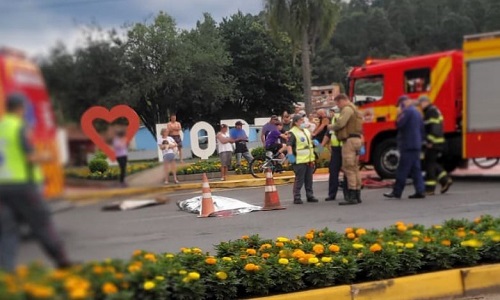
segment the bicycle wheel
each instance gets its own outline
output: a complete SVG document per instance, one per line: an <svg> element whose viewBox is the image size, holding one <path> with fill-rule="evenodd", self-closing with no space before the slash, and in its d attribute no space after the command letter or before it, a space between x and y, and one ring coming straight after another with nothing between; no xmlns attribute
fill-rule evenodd
<svg viewBox="0 0 500 300"><path fill-rule="evenodd" d="M258 178L265 178L266 174L265 173L265 169L271 165L271 161L266 159L262 157L257 157L253 159L249 165L249 170L253 177Z"/></svg>
<svg viewBox="0 0 500 300"><path fill-rule="evenodd" d="M473 158L473 163L478 167L482 169L489 169L495 167L499 162L500 158Z"/></svg>

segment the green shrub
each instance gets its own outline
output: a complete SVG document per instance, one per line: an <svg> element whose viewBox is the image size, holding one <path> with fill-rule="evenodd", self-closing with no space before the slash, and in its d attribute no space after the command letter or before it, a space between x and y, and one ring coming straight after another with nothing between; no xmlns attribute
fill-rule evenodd
<svg viewBox="0 0 500 300"><path fill-rule="evenodd" d="M89 165L89 169L91 173L99 172L103 173L107 171L109 167L109 165L107 161L106 160L97 158L90 161Z"/></svg>
<svg viewBox="0 0 500 300"><path fill-rule="evenodd" d="M264 157L266 151L264 147L258 147L251 150L251 152L252 156L255 157Z"/></svg>
<svg viewBox="0 0 500 300"><path fill-rule="evenodd" d="M106 160L107 158L106 154L105 154L101 151L100 150L96 152L93 159L101 159Z"/></svg>

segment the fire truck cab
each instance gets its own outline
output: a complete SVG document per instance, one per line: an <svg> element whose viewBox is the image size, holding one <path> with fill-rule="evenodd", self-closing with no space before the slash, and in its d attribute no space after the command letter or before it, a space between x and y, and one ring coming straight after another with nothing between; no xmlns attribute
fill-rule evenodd
<svg viewBox="0 0 500 300"><path fill-rule="evenodd" d="M444 127L447 144L443 162L447 170L452 170L462 162L462 145L461 141L462 115L462 99L463 55L461 51L448 51L415 57L386 60L367 60L365 65L353 68L349 74L348 94L364 115L364 133L366 154L360 158L362 163L372 164L380 177L385 178L393 178L399 161L399 153L397 149L395 120L397 115L396 101L401 95L405 94L414 99L426 94L441 111L444 117Z"/></svg>

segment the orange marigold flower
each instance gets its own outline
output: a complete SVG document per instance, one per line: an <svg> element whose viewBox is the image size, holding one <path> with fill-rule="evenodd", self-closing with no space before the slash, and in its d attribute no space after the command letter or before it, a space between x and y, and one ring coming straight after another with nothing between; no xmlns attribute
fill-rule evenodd
<svg viewBox="0 0 500 300"><path fill-rule="evenodd" d="M450 246L451 245L451 241L449 240L445 240L441 241L441 244L445 246Z"/></svg>
<svg viewBox="0 0 500 300"><path fill-rule="evenodd" d="M362 228L360 228L355 231L355 232L357 236L361 236L366 234L366 230Z"/></svg>
<svg viewBox="0 0 500 300"><path fill-rule="evenodd" d="M346 227L345 232L346 234L353 233L354 232L353 228L349 228L351 227L347 228Z"/></svg>
<svg viewBox="0 0 500 300"><path fill-rule="evenodd" d="M412 240L414 242L418 242L419 240L419 238L417 237L413 237Z"/></svg>
<svg viewBox="0 0 500 300"><path fill-rule="evenodd" d="M398 221L394 224L397 226L404 226L405 224L405 223L401 221Z"/></svg>
<svg viewBox="0 0 500 300"><path fill-rule="evenodd" d="M249 236L248 235L244 235L240 238L244 240L248 240L249 238Z"/></svg>
<svg viewBox="0 0 500 300"><path fill-rule="evenodd" d="M337 245L333 244L329 246L329 250L332 252L337 253L340 251L340 247Z"/></svg>
<svg viewBox="0 0 500 300"><path fill-rule="evenodd" d="M310 241L311 240L314 238L314 233L307 233L305 236L306 239Z"/></svg>
<svg viewBox="0 0 500 300"><path fill-rule="evenodd" d="M260 256L265 259L266 259L270 257L270 254L268 253L264 253Z"/></svg>
<svg viewBox="0 0 500 300"><path fill-rule="evenodd" d="M317 254L321 254L324 253L324 246L321 244L315 244L313 247L313 251Z"/></svg>
<svg viewBox="0 0 500 300"><path fill-rule="evenodd" d="M252 263L249 263L245 265L244 270L249 272L254 270L256 266L256 265Z"/></svg>
<svg viewBox="0 0 500 300"><path fill-rule="evenodd" d="M376 243L374 244L370 247L370 251L373 252L378 252L382 250L382 246L380 244Z"/></svg>
<svg viewBox="0 0 500 300"><path fill-rule="evenodd" d="M347 236L348 239L352 239L356 238L356 235L353 233L348 233Z"/></svg>
<svg viewBox="0 0 500 300"><path fill-rule="evenodd" d="M478 224L479 223L481 222L481 217L478 217L474 219L474 223Z"/></svg>
<svg viewBox="0 0 500 300"><path fill-rule="evenodd" d="M282 242L276 242L275 246L276 244L276 248L277 247L281 248L284 247L284 243Z"/></svg>
<svg viewBox="0 0 500 300"><path fill-rule="evenodd" d="M114 294L118 292L118 289L115 284L114 284L110 282L106 282L102 287L102 291L105 295L109 295Z"/></svg>
<svg viewBox="0 0 500 300"><path fill-rule="evenodd" d="M156 257L155 255L151 253L148 253L144 255L144 259L148 260L152 262L156 262Z"/></svg>
<svg viewBox="0 0 500 300"><path fill-rule="evenodd" d="M405 232L407 229L408 228L404 225L398 225L397 228L398 231L401 232Z"/></svg>
<svg viewBox="0 0 500 300"><path fill-rule="evenodd" d="M459 231L455 234L459 237L465 237L466 235L467 234L463 231Z"/></svg>
<svg viewBox="0 0 500 300"><path fill-rule="evenodd" d="M474 235L478 234L477 233L476 231L472 230L471 231L470 229L469 234Z"/></svg>
<svg viewBox="0 0 500 300"><path fill-rule="evenodd" d="M423 241L426 243L428 243L432 241L432 238L428 237L424 237Z"/></svg>
<svg viewBox="0 0 500 300"><path fill-rule="evenodd" d="M296 250L292 253L292 257L298 259L296 258L300 258L304 256L305 256L305 252L302 250L298 249Z"/></svg>
<svg viewBox="0 0 500 300"><path fill-rule="evenodd" d="M247 249L246 252L248 255L256 255L256 250L254 249Z"/></svg>
<svg viewBox="0 0 500 300"><path fill-rule="evenodd" d="M139 256L142 254L142 250L134 250L133 255L134 257Z"/></svg>
<svg viewBox="0 0 500 300"><path fill-rule="evenodd" d="M205 263L209 265L215 265L217 263L217 259L213 257L208 257L205 259Z"/></svg>

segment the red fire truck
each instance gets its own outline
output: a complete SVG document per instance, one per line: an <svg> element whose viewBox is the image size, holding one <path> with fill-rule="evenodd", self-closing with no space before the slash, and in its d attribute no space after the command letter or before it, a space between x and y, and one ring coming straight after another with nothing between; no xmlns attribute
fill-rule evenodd
<svg viewBox="0 0 500 300"><path fill-rule="evenodd" d="M465 36L463 50L455 50L407 58L387 60L367 60L365 65L353 68L349 73L348 94L363 112L366 154L360 158L361 162L373 165L379 176L386 178L393 178L399 161L399 152L397 151L395 122L397 114L396 101L403 93L414 99L426 94L441 111L444 117L444 127L447 146L441 161L449 172L470 158L489 157L500 157L500 123L499 119L500 109L500 32Z"/></svg>
<svg viewBox="0 0 500 300"><path fill-rule="evenodd" d="M0 116L5 112L5 99L8 94L12 92L22 92L31 100L28 104L25 120L33 131L33 140L36 150L51 151L53 156L59 158L59 148L57 142L57 129L51 104L40 70L36 65L25 57L23 53L16 50L5 48L0 48ZM45 195L49 198L55 198L62 194L64 185L63 181L64 177L62 165L57 159L52 163L44 164L42 167L45 179Z"/></svg>

